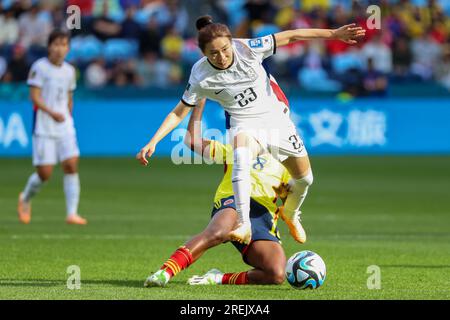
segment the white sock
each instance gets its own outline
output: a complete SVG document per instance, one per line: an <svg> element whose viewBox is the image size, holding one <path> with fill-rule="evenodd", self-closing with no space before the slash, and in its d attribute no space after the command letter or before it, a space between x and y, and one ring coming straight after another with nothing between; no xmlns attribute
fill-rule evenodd
<svg viewBox="0 0 450 320"><path fill-rule="evenodd" d="M291 218L295 212L299 211L302 204L307 194L309 186L313 183L313 175L311 169L308 174L302 178L296 180L292 179L289 183L291 187L290 193L289 193L285 202L284 208L284 212L287 218Z"/></svg>
<svg viewBox="0 0 450 320"><path fill-rule="evenodd" d="M224 275L223 273L219 273L221 274L216 274L215 276L215 280L214 278L216 284L222 285L222 283Z"/></svg>
<svg viewBox="0 0 450 320"><path fill-rule="evenodd" d="M234 150L234 161L232 173L232 184L234 193L234 197L236 202L236 210L238 214L239 223L250 223L250 201L251 191L250 168L250 163L251 153L249 149L245 147L239 147Z"/></svg>
<svg viewBox="0 0 450 320"><path fill-rule="evenodd" d="M64 174L64 189L66 200L67 215L78 214L78 206L80 194L80 183L78 173L73 174Z"/></svg>
<svg viewBox="0 0 450 320"><path fill-rule="evenodd" d="M29 178L23 192L23 196L22 200L26 202L29 202L33 196L35 196L39 191L44 182L40 179L39 175L35 172Z"/></svg>

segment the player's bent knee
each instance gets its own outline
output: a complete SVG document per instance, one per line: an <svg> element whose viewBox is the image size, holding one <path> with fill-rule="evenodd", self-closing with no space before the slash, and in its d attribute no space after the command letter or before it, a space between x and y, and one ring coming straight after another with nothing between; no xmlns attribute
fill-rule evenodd
<svg viewBox="0 0 450 320"><path fill-rule="evenodd" d="M313 184L314 178L312 171L310 170L308 174L304 177L305 181L309 186Z"/></svg>
<svg viewBox="0 0 450 320"><path fill-rule="evenodd" d="M284 273L282 274L274 274L271 279L272 279L272 284L276 285L280 285L283 284L283 283L285 279Z"/></svg>
<svg viewBox="0 0 450 320"><path fill-rule="evenodd" d="M69 174L74 174L78 172L78 168L77 163L76 161L70 161L72 162L63 163L62 168L64 173Z"/></svg>
<svg viewBox="0 0 450 320"><path fill-rule="evenodd" d="M44 182L48 181L49 180L51 175L44 175L38 174L41 181Z"/></svg>
<svg viewBox="0 0 450 320"><path fill-rule="evenodd" d="M269 282L272 284L279 285L283 283L285 279L285 272L284 268L280 267L276 267L272 268L267 271L268 277Z"/></svg>
<svg viewBox="0 0 450 320"><path fill-rule="evenodd" d="M311 170L306 175L301 178L296 180L296 183L302 186L303 187L308 187L312 185L314 180L313 174Z"/></svg>
<svg viewBox="0 0 450 320"><path fill-rule="evenodd" d="M38 170L37 173L41 181L44 182L48 181L51 178L52 172L51 170Z"/></svg>
<svg viewBox="0 0 450 320"><path fill-rule="evenodd" d="M65 167L63 170L64 173L67 174L76 174L77 172L77 168L75 167Z"/></svg>

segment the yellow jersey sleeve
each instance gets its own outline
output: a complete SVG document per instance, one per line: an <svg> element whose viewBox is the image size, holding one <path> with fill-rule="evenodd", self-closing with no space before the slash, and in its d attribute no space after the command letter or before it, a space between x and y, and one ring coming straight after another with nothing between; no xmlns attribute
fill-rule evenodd
<svg viewBox="0 0 450 320"><path fill-rule="evenodd" d="M210 144L209 157L216 163L222 164L231 162L231 160L230 155L232 157L233 153L232 146L228 144L226 145L225 145L220 142L215 140L211 140Z"/></svg>
<svg viewBox="0 0 450 320"><path fill-rule="evenodd" d="M284 168L281 178L281 182L287 184L290 180L292 178L288 171Z"/></svg>

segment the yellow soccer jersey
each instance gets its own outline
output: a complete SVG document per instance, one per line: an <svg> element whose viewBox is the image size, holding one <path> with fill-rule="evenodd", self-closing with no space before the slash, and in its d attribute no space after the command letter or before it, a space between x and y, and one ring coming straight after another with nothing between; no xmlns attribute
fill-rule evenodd
<svg viewBox="0 0 450 320"><path fill-rule="evenodd" d="M274 158L268 152L254 160L251 166L251 198L267 208L271 213L275 213L277 209L276 200L277 202L277 194L273 188L277 188L283 183L287 184L291 177L287 170ZM228 164L233 160L233 150L231 145L225 145L217 141L212 140L210 146L210 158L216 162L225 164L224 176L215 194L214 201L216 203L220 200L234 194L232 186L232 164Z"/></svg>

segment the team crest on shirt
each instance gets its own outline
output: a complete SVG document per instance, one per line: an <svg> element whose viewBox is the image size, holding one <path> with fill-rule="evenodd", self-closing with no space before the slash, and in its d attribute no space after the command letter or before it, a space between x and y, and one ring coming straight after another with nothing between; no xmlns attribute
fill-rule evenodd
<svg viewBox="0 0 450 320"><path fill-rule="evenodd" d="M261 38L257 38L255 39L250 39L248 42L250 47L253 48L259 48L263 46L262 40Z"/></svg>
<svg viewBox="0 0 450 320"><path fill-rule="evenodd" d="M256 159L256 161L253 165L253 169L258 170L260 171L264 169L264 166L267 162L267 160L263 158L258 156Z"/></svg>
<svg viewBox="0 0 450 320"><path fill-rule="evenodd" d="M226 200L223 204L223 206L226 206L231 204L235 201L233 199L230 199Z"/></svg>

